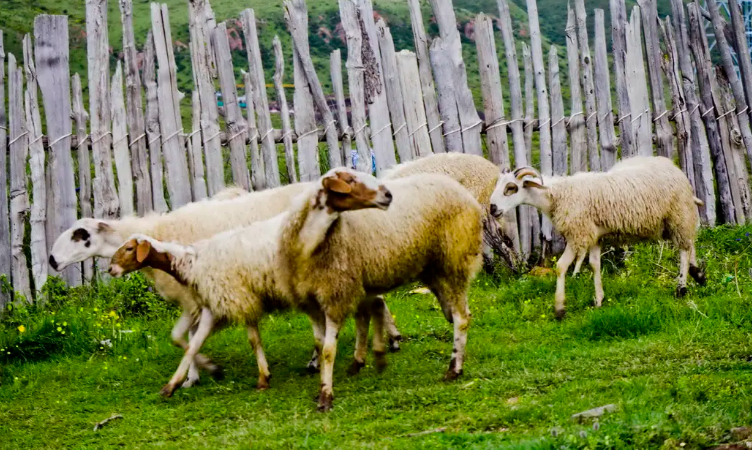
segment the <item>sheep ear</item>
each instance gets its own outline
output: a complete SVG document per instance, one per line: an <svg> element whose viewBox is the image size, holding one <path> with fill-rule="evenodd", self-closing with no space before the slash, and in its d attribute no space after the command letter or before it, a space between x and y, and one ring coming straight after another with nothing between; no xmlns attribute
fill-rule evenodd
<svg viewBox="0 0 752 450"><path fill-rule="evenodd" d="M136 257L138 263L143 263L148 256L150 252L151 248L150 242L146 240L138 244Z"/></svg>
<svg viewBox="0 0 752 450"><path fill-rule="evenodd" d="M546 189L546 187L533 180L524 180L523 183L523 188L527 189L532 188L542 189Z"/></svg>
<svg viewBox="0 0 752 450"><path fill-rule="evenodd" d="M109 232L112 230L111 226L106 222L101 221L97 223L97 231L102 233Z"/></svg>
<svg viewBox="0 0 752 450"><path fill-rule="evenodd" d="M332 177L330 178L325 178L322 183L325 189L335 192L345 194L351 193L352 189L349 184L337 177Z"/></svg>

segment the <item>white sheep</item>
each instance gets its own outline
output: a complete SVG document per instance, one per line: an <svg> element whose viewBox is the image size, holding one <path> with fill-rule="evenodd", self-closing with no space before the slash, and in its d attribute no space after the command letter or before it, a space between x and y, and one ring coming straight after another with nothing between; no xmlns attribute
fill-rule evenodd
<svg viewBox="0 0 752 450"><path fill-rule="evenodd" d="M263 191L250 193L234 188L229 188L219 193L213 198L191 203L171 212L162 215L150 214L144 217L125 217L119 220L80 219L58 237L51 251L49 261L52 268L61 271L71 265L93 257L110 258L121 245L134 233L146 234L160 240L189 244L239 226L249 225L255 222L273 217L287 209L295 196L311 187L313 183L298 183ZM164 298L175 303L182 308L182 314L172 331L172 338L176 345L186 349L185 333L196 329L199 311L193 292L162 271L148 269L143 272L154 281L155 289ZM388 310L384 304L387 331L394 350L398 348L401 337ZM220 368L200 354L196 361L215 375L221 375ZM195 384L199 378L198 370L192 365L185 388ZM308 367L315 371L319 365L315 354Z"/></svg>
<svg viewBox="0 0 752 450"><path fill-rule="evenodd" d="M589 260L594 273L595 305L600 307L604 296L600 270L601 251L599 239L605 236L613 236L617 238L660 239L671 240L680 251L680 273L678 279L677 296L685 295L688 271L699 284L704 285L706 276L697 265L694 244L699 223L697 207L703 203L694 196L689 180L672 161L663 157L635 157L620 162L607 172L580 173L565 177L542 178L536 170L526 166L501 176L491 200L491 213L498 216L522 204L534 206L550 218L554 226L566 239L567 245L557 264L557 284L555 302L556 317L560 319L565 316L565 275L569 266L577 256L589 252Z"/></svg>
<svg viewBox="0 0 752 450"><path fill-rule="evenodd" d="M200 310L199 328L188 345L185 355L172 379L162 390L163 395L170 396L184 380L187 371L205 340L218 323L237 322L247 325L249 340L256 355L259 368L258 389L267 389L270 375L262 347L257 324L264 313L277 309L285 309L296 306L305 311L312 317L319 317L317 302L294 301L280 284L276 265L281 229L289 218L289 213L285 212L271 219L257 222L249 226L225 232L187 246L163 242L141 234L133 235L112 257L110 273L116 277L147 267L157 269L171 275L177 281L195 291L196 305ZM362 196L352 196L337 205L340 211L374 207L387 208L390 202L390 194L369 175L361 174L368 185L359 184L360 180L355 180L353 186ZM378 317L383 321L383 310Z"/></svg>
<svg viewBox="0 0 752 450"><path fill-rule="evenodd" d="M332 379L338 332L346 317L358 307L355 366L364 364L365 348L363 328L367 330L368 303L373 297L414 281L420 281L430 288L440 302L446 319L454 324L454 347L446 379L453 379L461 375L470 316L467 301L468 288L481 263L483 209L474 197L456 181L444 175L425 174L383 182L394 198L387 211L367 210L352 212L341 212L349 203L375 194L361 191L355 186L359 176L346 169L332 169L320 180L316 188L301 196L291 208L279 237L280 263L282 284L289 292L286 296L304 304L314 301L320 306L321 316L312 319L320 327L315 333L322 346L321 389L319 399L319 410L330 410L333 401ZM375 314L373 353L384 358L384 345L378 341L380 316Z"/></svg>

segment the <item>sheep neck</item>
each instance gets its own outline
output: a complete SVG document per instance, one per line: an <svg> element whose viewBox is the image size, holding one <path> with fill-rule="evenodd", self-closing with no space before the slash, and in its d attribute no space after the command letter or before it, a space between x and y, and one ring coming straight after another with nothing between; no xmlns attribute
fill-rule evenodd
<svg viewBox="0 0 752 450"><path fill-rule="evenodd" d="M190 272L191 264L194 254L190 249L177 244L167 243L161 243L158 247L153 245L146 260L147 266L164 272L176 279L180 283L184 285L189 285Z"/></svg>
<svg viewBox="0 0 752 450"><path fill-rule="evenodd" d="M529 190L529 199L523 203L525 203L536 208L541 212L547 216L551 216L553 203L550 190L551 186L544 189L533 188Z"/></svg>
<svg viewBox="0 0 752 450"><path fill-rule="evenodd" d="M110 226L110 231L103 233L104 239L104 244L98 256L107 258L111 258L115 253L131 235L139 233L146 234L150 234L150 221L145 218L131 216L125 217L119 220L104 221Z"/></svg>
<svg viewBox="0 0 752 450"><path fill-rule="evenodd" d="M298 207L291 210L287 224L284 228L282 241L288 249L294 248L297 255L303 258L309 258L325 239L332 226L340 216L339 212L333 210L327 206L326 195L317 189L315 195L307 196L305 201L301 202Z"/></svg>

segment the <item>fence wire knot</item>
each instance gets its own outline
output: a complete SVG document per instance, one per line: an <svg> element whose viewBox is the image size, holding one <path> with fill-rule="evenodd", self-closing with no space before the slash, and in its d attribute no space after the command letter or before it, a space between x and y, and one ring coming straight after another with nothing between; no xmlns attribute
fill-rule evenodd
<svg viewBox="0 0 752 450"><path fill-rule="evenodd" d="M319 130L318 128L314 128L314 129L308 131L299 135L298 134L298 139L300 139L304 137L318 132Z"/></svg>
<svg viewBox="0 0 752 450"><path fill-rule="evenodd" d="M107 131L104 133L96 139L94 140L93 138L92 143L92 145L95 144L106 137L107 135L111 135L112 134L111 131Z"/></svg>
<svg viewBox="0 0 752 450"><path fill-rule="evenodd" d="M617 123L619 123L619 124L625 120L627 118L631 116L631 112L623 116L618 119Z"/></svg>
<svg viewBox="0 0 752 450"><path fill-rule="evenodd" d="M324 129L324 134L326 134L330 128L330 127L336 123L336 120L334 119L331 121L330 121Z"/></svg>
<svg viewBox="0 0 752 450"><path fill-rule="evenodd" d="M81 148L90 137L90 135L86 134L83 139L79 142L76 148L77 150Z"/></svg>
<svg viewBox="0 0 752 450"><path fill-rule="evenodd" d="M712 112L715 108L714 106L711 106L708 110L703 113L702 113L701 117L703 118L705 117Z"/></svg>
<svg viewBox="0 0 752 450"><path fill-rule="evenodd" d="M443 134L444 138L445 137L452 134L459 132L463 131L462 130L461 128L458 128L456 129Z"/></svg>
<svg viewBox="0 0 752 450"><path fill-rule="evenodd" d="M442 126L445 122L442 120L435 126L427 131L429 133L427 134L431 134L434 131ZM427 123L424 122L424 123L415 129L410 135L411 136L421 128L424 126L427 126Z"/></svg>
<svg viewBox="0 0 752 450"><path fill-rule="evenodd" d="M396 136L401 130L405 128L407 124L406 125L406 122L401 125L393 132L393 136Z"/></svg>
<svg viewBox="0 0 752 450"><path fill-rule="evenodd" d="M391 127L391 122L386 125L371 135L371 137L372 139L376 137L378 134Z"/></svg>
<svg viewBox="0 0 752 450"><path fill-rule="evenodd" d="M154 143L160 140L161 136L162 135L158 133L153 139L148 142L148 146L150 146ZM216 134L219 135L219 134L220 133Z"/></svg>
<svg viewBox="0 0 752 450"><path fill-rule="evenodd" d="M163 138L163 143L168 141L179 134L183 132L183 128L180 128L180 129L174 132L170 135L164 139Z"/></svg>
<svg viewBox="0 0 752 450"><path fill-rule="evenodd" d="M48 144L48 147L51 148L55 146L55 144L59 143L60 141L69 137L72 136L72 133L68 133L68 134L62 136L57 139L51 143Z"/></svg>
<svg viewBox="0 0 752 450"><path fill-rule="evenodd" d="M354 135L356 135L360 133L366 128L366 124L365 124L362 126L354 132Z"/></svg>
<svg viewBox="0 0 752 450"><path fill-rule="evenodd" d="M559 120L552 124L552 128L555 127L566 119L566 117L561 117Z"/></svg>
<svg viewBox="0 0 752 450"><path fill-rule="evenodd" d="M598 111L595 111L591 114L590 114L585 121L587 123L594 117L596 116L597 112Z"/></svg>
<svg viewBox="0 0 752 450"><path fill-rule="evenodd" d="M142 134L130 142L129 147L131 147L146 136L146 133L144 133Z"/></svg>
<svg viewBox="0 0 752 450"><path fill-rule="evenodd" d="M670 119L672 121L674 121L676 118L677 117L683 113L688 111L688 109L686 108L683 109L675 113Z"/></svg>
<svg viewBox="0 0 752 450"><path fill-rule="evenodd" d="M30 141L28 145L30 146L35 143L42 139L44 136L45 135L41 134L40 135L36 137L36 138L31 141Z"/></svg>
<svg viewBox="0 0 752 450"><path fill-rule="evenodd" d="M477 120L479 121L474 124L469 126L462 129L461 131L464 133L464 132L476 127L479 125L480 125L484 122L481 120Z"/></svg>
<svg viewBox="0 0 752 450"><path fill-rule="evenodd" d="M263 136L259 141L263 143L265 140L269 135L269 134L273 132L273 128L270 128Z"/></svg>
<svg viewBox="0 0 752 450"><path fill-rule="evenodd" d="M665 111L653 119L654 124L656 122L665 116L671 111L667 110Z"/></svg>
<svg viewBox="0 0 752 450"><path fill-rule="evenodd" d="M644 115L646 115L650 113L650 111L651 110L647 109L646 110L640 113L637 117L633 117L631 121L631 123L633 123L638 120Z"/></svg>

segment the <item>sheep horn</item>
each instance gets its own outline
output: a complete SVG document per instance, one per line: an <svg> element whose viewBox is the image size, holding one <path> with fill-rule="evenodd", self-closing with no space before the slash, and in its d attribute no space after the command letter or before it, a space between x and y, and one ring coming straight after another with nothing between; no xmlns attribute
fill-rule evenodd
<svg viewBox="0 0 752 450"><path fill-rule="evenodd" d="M517 179L521 179L526 176L532 176L537 178L541 178L539 173L533 168L528 166L520 168L519 168L515 170L514 174L516 178Z"/></svg>

